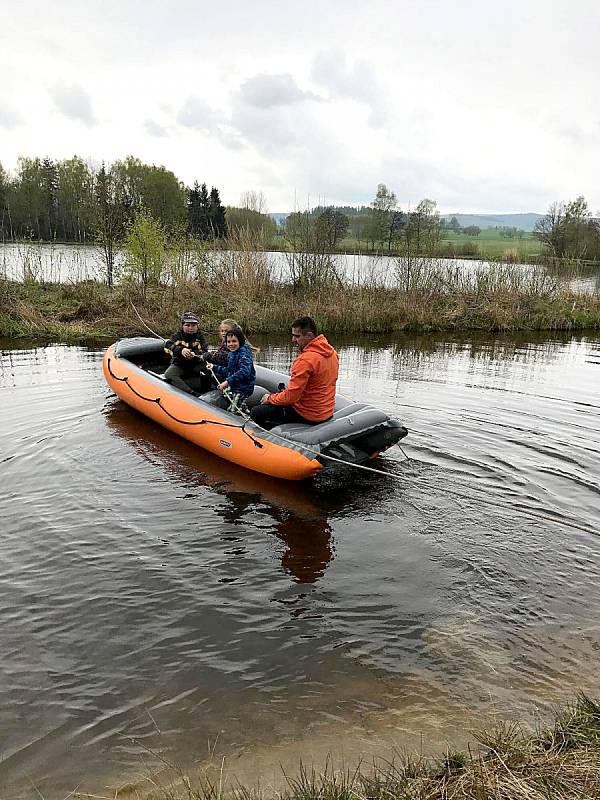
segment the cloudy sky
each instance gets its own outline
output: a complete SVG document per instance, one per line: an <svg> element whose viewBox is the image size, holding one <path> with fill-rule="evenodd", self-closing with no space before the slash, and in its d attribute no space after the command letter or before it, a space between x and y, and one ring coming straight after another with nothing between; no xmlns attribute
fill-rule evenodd
<svg viewBox="0 0 600 800"><path fill-rule="evenodd" d="M600 2L596 0L478 0L296 0L169 0L59 0L55 2L0 0L0 163L14 170L19 155L65 158L77 154L96 163L134 155L149 163L163 164L190 185L196 179L218 186L226 204L236 204L243 190L263 190L271 212L312 205L369 203L380 181L396 192L401 207L413 206L426 196L436 200L441 211L517 212L546 210L550 202L585 196L594 212L600 211Z"/></svg>

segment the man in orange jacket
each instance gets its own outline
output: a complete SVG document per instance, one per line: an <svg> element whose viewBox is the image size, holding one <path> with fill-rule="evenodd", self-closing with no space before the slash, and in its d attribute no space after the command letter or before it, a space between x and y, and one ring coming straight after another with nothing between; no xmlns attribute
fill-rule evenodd
<svg viewBox="0 0 600 800"><path fill-rule="evenodd" d="M283 423L295 422L313 425L326 421L332 417L335 404L335 391L339 367L338 354L323 335L319 333L315 322L310 316L303 316L292 322L292 340L299 350L299 354L292 364L289 386L281 392L264 395L260 403L250 411L252 420L267 430Z"/></svg>

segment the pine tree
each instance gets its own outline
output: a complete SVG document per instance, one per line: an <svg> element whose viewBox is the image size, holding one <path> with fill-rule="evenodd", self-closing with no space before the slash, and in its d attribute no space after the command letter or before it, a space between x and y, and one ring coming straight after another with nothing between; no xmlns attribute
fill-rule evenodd
<svg viewBox="0 0 600 800"><path fill-rule="evenodd" d="M201 184L198 200L199 209L198 214L199 223L198 234L202 239L208 239L212 237L212 232L209 215L210 201L207 188L206 183Z"/></svg>
<svg viewBox="0 0 600 800"><path fill-rule="evenodd" d="M43 205L42 212L42 237L47 240L54 239L58 222L58 193L59 183L57 165L51 160L47 158L42 161L41 176L42 201Z"/></svg>
<svg viewBox="0 0 600 800"><path fill-rule="evenodd" d="M208 213L212 234L216 238L224 238L226 235L226 226L225 209L221 202L219 192L216 187L212 187L209 200L209 206Z"/></svg>
<svg viewBox="0 0 600 800"><path fill-rule="evenodd" d="M187 207L188 221L188 232L194 236L198 236L200 229L199 204L199 185L196 180L192 189L189 190L188 195Z"/></svg>

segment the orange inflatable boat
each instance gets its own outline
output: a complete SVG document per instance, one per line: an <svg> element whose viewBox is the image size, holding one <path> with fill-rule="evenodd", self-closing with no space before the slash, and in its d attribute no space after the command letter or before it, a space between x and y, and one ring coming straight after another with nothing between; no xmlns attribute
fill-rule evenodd
<svg viewBox="0 0 600 800"><path fill-rule="evenodd" d="M292 480L311 478L327 464L339 461L359 463L373 457L405 436L408 432L398 421L369 405L354 402L337 395L334 415L330 421L316 425L285 424L267 431L241 416L230 413L216 405L222 394L216 389L197 397L183 392L164 380L163 374L168 364L164 356L162 340L141 337L121 340L108 348L103 357L103 371L107 384L126 403L171 431L197 445L231 462L274 477ZM279 385L288 381L290 377L256 364L257 385L252 396L247 402L250 407L267 392L277 391Z"/></svg>

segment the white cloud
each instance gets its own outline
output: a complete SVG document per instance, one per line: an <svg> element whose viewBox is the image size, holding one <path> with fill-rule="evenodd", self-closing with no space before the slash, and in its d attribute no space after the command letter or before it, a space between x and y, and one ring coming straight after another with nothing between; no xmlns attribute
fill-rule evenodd
<svg viewBox="0 0 600 800"><path fill-rule="evenodd" d="M106 0L100 5L64 0L61 16L43 0L14 4L3 25L0 71L5 77L0 117L2 164L14 168L18 155L67 157L75 153L101 161L132 153L151 163L162 163L186 182L206 178L234 202L248 185L264 191L273 210L291 208L294 195L350 203L371 200L379 180L387 183L406 204L429 196L451 210L512 211L545 210L552 201L584 195L592 208L600 208L597 91L600 56L597 44L600 5L594 0L581 0L568 8L538 0L506 0L501 9L485 4L444 4L436 0L408 3L305 0L303 8L271 0L252 5L233 0L214 8L207 17L201 3L183 2L172 7L150 0L141 16L134 0ZM52 91L40 86L40 74Z"/></svg>
<svg viewBox="0 0 600 800"><path fill-rule="evenodd" d="M330 91L332 98L341 97L347 97L366 104L371 109L369 124L375 127L381 127L385 121L384 91L371 65L363 60L358 60L349 65L342 54L331 51L317 53L312 66L311 76L314 81Z"/></svg>
<svg viewBox="0 0 600 800"><path fill-rule="evenodd" d="M71 84L57 83L50 90L50 94L56 105L59 109L67 118L83 122L89 126L95 123L90 95L78 84Z"/></svg>
<svg viewBox="0 0 600 800"><path fill-rule="evenodd" d="M166 128L158 123L151 119L146 119L144 122L144 128L148 134L154 137L160 138L168 136L168 132Z"/></svg>
<svg viewBox="0 0 600 800"><path fill-rule="evenodd" d="M184 103L177 116L177 122L182 125L205 133L210 133L216 130L218 122L218 116L208 104L202 99L195 96L189 96Z"/></svg>
<svg viewBox="0 0 600 800"><path fill-rule="evenodd" d="M0 105L0 127L7 129L12 129L22 123L22 117L8 106L3 104L4 105Z"/></svg>
<svg viewBox="0 0 600 800"><path fill-rule="evenodd" d="M246 80L240 87L240 99L249 105L264 109L268 108L288 105L303 102L307 100L320 100L317 96L309 92L305 92L300 89L290 74L258 74Z"/></svg>

